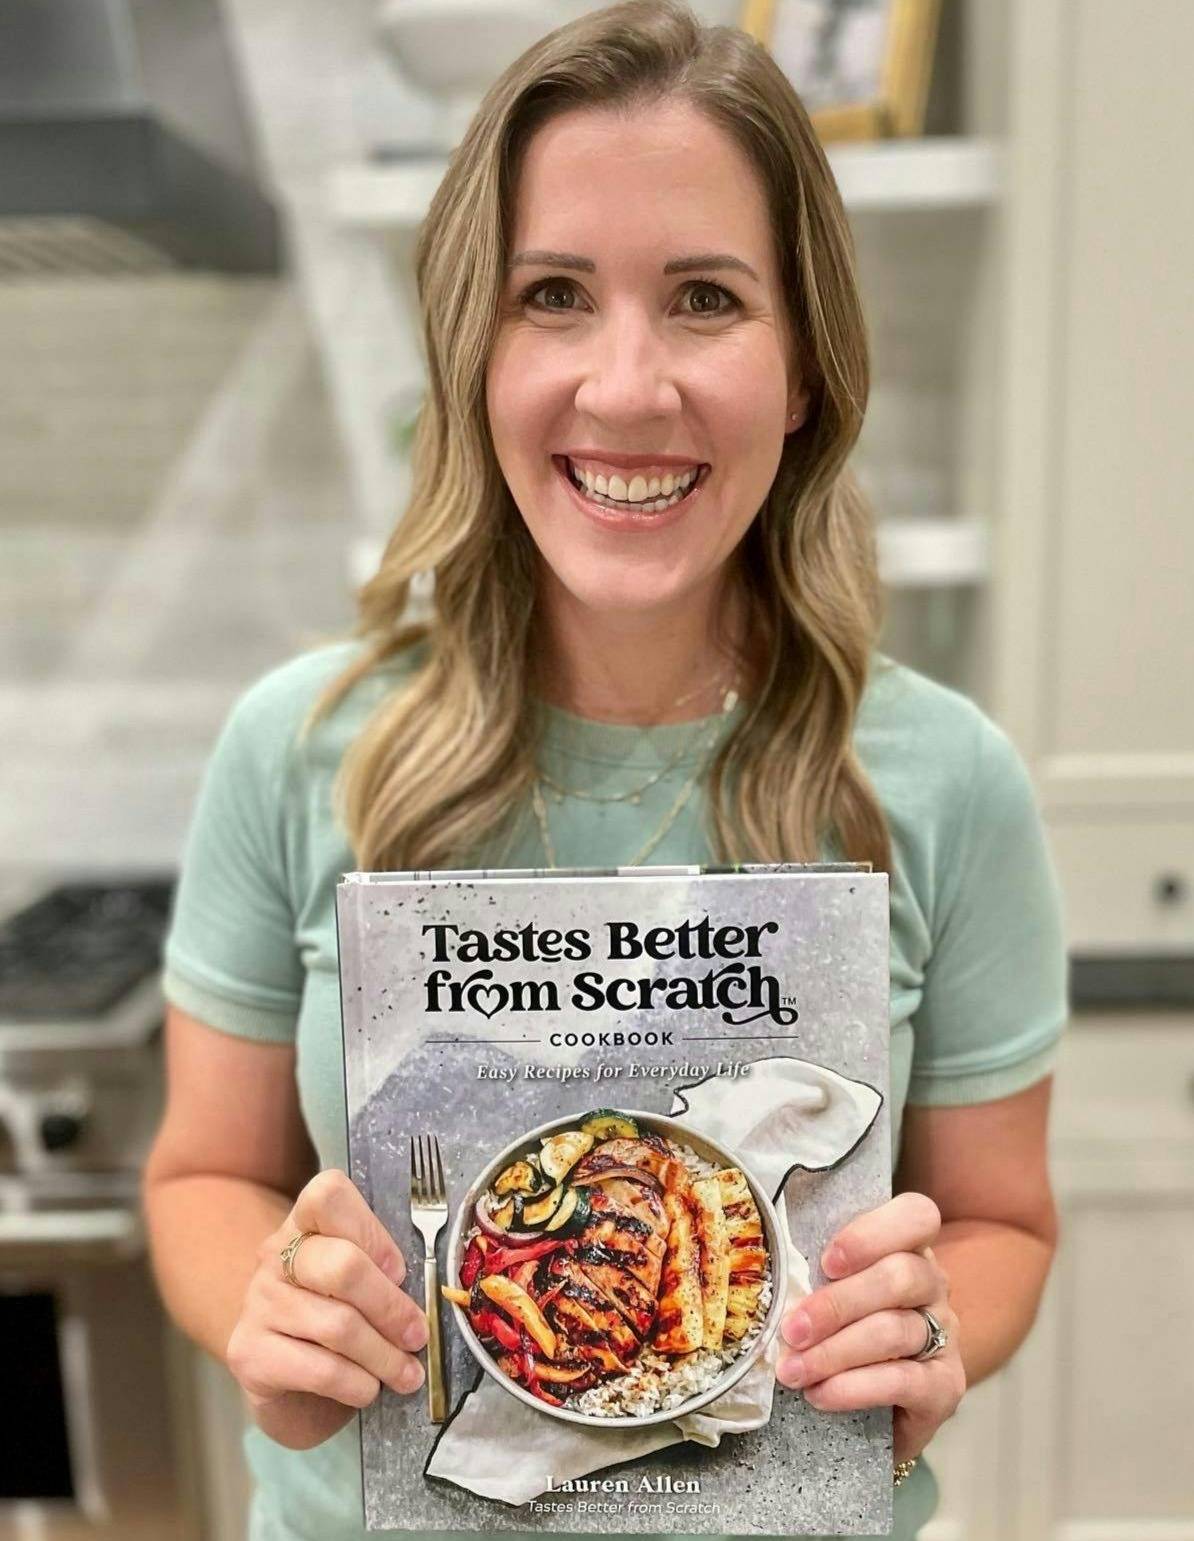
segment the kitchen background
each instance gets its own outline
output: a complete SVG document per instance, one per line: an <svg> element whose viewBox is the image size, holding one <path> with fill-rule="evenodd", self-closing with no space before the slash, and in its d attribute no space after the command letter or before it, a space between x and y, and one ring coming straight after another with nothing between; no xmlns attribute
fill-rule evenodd
<svg viewBox="0 0 1194 1541"><path fill-rule="evenodd" d="M159 1064L154 948L203 762L234 696L268 667L340 630L407 486L400 434L423 388L410 257L418 220L478 91L535 37L591 5L504 0L4 0L0 21L0 906L0 1317L25 1415L0 1452L0 1537L238 1540L244 1533L238 1402L228 1377L164 1323L147 1281L136 1213L136 1169L156 1117ZM1194 244L1189 168L1194 11L1187 0L942 0L928 96L916 130L829 146L854 226L874 352L875 384L856 464L875 501L889 595L888 652L973 696L1011 733L1032 769L1065 887L1076 1009L1057 1076L1051 1143L1065 1235L1032 1338L1007 1371L974 1389L933 1446L944 1502L924 1541L1194 1541L1191 1411L1194 1406L1194 673L1190 277ZM703 0L702 19L737 24L770 8Z"/></svg>

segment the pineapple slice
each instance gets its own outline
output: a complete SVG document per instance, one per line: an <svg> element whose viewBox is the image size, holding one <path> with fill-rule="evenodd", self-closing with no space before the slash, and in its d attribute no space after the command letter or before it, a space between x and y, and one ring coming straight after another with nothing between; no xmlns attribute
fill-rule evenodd
<svg viewBox="0 0 1194 1541"><path fill-rule="evenodd" d="M731 1341L737 1341L747 1332L757 1310L767 1258L766 1241L760 1214L743 1173L736 1167L717 1172L716 1178L720 1186L728 1246L728 1287L724 1335Z"/></svg>
<svg viewBox="0 0 1194 1541"><path fill-rule="evenodd" d="M716 1349L722 1346L726 1321L730 1273L729 1240L720 1184L715 1176L696 1180L693 1185L696 1227L700 1256L700 1276L704 1323L704 1347Z"/></svg>

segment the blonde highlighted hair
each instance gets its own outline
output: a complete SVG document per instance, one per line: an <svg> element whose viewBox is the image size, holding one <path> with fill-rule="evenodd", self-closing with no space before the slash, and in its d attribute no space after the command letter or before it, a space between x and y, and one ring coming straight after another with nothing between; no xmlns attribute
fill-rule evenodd
<svg viewBox="0 0 1194 1541"><path fill-rule="evenodd" d="M529 139L547 120L570 110L598 108L629 113L656 105L687 103L723 129L752 161L765 192L799 371L810 398L806 422L787 436L775 480L736 557L748 591L756 671L745 714L720 747L706 781L709 834L722 861L815 861L831 838L840 856L890 870L890 838L885 815L852 747L853 729L883 614L871 515L846 462L859 433L869 389L869 358L850 233L836 184L800 99L767 50L739 29L703 26L680 0L626 0L563 25L524 53L489 90L455 153L420 229L415 258L429 380L414 437L411 499L374 576L361 590L354 635L365 643L359 656L314 703L308 730L379 664L423 643L414 672L384 698L346 752L337 777L337 805L360 867L369 871L450 866L503 827L530 790L541 723L531 664L536 614L536 550L498 466L488 430L483 386L501 306L519 167ZM435 572L433 615L426 623L401 623L413 577L426 569Z"/></svg>

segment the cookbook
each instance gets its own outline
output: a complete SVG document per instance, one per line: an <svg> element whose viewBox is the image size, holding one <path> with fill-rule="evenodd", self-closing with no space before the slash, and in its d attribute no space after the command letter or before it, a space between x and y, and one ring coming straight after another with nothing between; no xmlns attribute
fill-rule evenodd
<svg viewBox="0 0 1194 1541"><path fill-rule="evenodd" d="M440 1328L424 1352L426 1385L406 1397L386 1389L359 1415L364 1524L370 1530L859 1535L891 1532L891 1409L821 1413L775 1380L782 1316L824 1280L818 1261L836 1229L890 1198L888 878L863 863L346 873L336 894L350 1175L407 1259L406 1289ZM434 1238L435 1278L426 1273L424 1234Z"/></svg>

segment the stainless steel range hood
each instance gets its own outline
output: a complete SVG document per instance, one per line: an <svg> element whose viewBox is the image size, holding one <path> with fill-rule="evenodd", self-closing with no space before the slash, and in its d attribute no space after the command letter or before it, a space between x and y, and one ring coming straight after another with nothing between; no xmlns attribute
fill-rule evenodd
<svg viewBox="0 0 1194 1541"><path fill-rule="evenodd" d="M253 148L219 0L0 0L0 277L31 273L135 270L166 266L245 274L280 272L282 252L278 215L257 181Z"/></svg>

